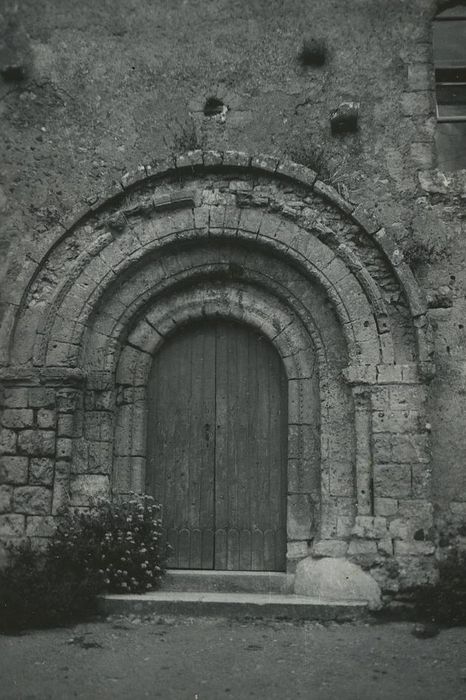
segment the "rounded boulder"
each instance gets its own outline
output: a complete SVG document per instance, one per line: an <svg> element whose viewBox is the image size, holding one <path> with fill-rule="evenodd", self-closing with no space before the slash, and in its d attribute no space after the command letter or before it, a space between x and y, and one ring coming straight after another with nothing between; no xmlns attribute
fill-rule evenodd
<svg viewBox="0 0 466 700"><path fill-rule="evenodd" d="M374 578L353 563L341 558L325 558L315 559L308 557L297 564L294 587L296 595L307 596L330 602L347 601L367 602L369 610L378 610L381 606L381 593L380 588Z"/></svg>

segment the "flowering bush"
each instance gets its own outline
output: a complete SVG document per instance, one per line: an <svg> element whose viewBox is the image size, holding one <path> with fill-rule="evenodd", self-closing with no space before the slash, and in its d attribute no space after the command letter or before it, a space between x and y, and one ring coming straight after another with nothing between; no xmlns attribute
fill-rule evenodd
<svg viewBox="0 0 466 700"><path fill-rule="evenodd" d="M140 593L156 589L164 570L165 555L162 549L162 537L160 513L160 506L156 505L152 497L130 494L130 498L117 500L99 499L92 503L88 510L66 510L61 515L57 529L50 542L48 555L60 565L64 563L78 575L91 579L97 592L121 593L125 592Z"/></svg>
<svg viewBox="0 0 466 700"><path fill-rule="evenodd" d="M129 498L113 500L99 499L91 503L88 509L63 509L58 517L56 530L44 548L35 548L29 540L10 549L10 563L0 573L0 629L5 630L59 624L82 619L97 611L97 595L104 593L140 593L152 590L158 586L164 571L165 547L162 543L160 509L152 497L130 494Z"/></svg>

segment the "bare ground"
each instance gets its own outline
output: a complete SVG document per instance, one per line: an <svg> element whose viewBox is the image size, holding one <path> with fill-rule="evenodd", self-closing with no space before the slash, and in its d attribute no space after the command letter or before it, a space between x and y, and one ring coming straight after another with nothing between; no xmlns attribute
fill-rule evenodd
<svg viewBox="0 0 466 700"><path fill-rule="evenodd" d="M135 617L88 623L66 628L30 632L17 636L0 636L0 697L4 700L34 700L79 698L87 700L157 698L172 700L211 700L238 698L336 700L457 700L466 698L466 628L443 629L434 637L422 639L413 636L413 623L369 624L365 623L324 625L310 622L300 624L282 621L203 619L139 619Z"/></svg>

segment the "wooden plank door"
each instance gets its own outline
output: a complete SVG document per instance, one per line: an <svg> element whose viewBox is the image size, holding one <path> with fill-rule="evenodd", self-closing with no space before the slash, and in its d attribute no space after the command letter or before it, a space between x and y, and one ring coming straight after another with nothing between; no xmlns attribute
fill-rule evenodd
<svg viewBox="0 0 466 700"><path fill-rule="evenodd" d="M285 570L286 454L286 436L287 402L286 379L280 357L267 339L245 325L222 323L216 327L216 446L215 471L215 568L233 570Z"/></svg>
<svg viewBox="0 0 466 700"><path fill-rule="evenodd" d="M235 323L201 323L185 328L166 343L155 359L149 385L148 450L148 489L163 505L165 531L173 550L169 567L244 570L285 570L287 388L284 372L280 358L267 339L246 326Z"/></svg>
<svg viewBox="0 0 466 700"><path fill-rule="evenodd" d="M212 569L214 550L214 466L215 444L214 436L215 410L215 327L194 324L169 339L155 358L150 378L148 426L148 489L162 505L164 531L173 551L167 564L171 568Z"/></svg>

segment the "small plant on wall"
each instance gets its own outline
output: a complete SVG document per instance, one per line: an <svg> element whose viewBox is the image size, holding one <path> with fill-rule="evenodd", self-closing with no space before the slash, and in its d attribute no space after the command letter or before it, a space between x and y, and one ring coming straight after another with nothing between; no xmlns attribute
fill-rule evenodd
<svg viewBox="0 0 466 700"><path fill-rule="evenodd" d="M170 123L167 123L168 136L164 137L164 141L169 151L174 155L188 151L199 149L203 147L193 118L190 115L184 122L176 118L172 119Z"/></svg>
<svg viewBox="0 0 466 700"><path fill-rule="evenodd" d="M43 549L34 547L29 540L11 549L10 563L0 574L0 629L4 630L60 624L84 618L97 611L97 597L104 593L141 593L156 589L164 572L165 558L165 547L162 543L160 508L151 497L131 494L128 498L114 500L100 499L93 502L85 509L64 509L58 517L56 530Z"/></svg>

